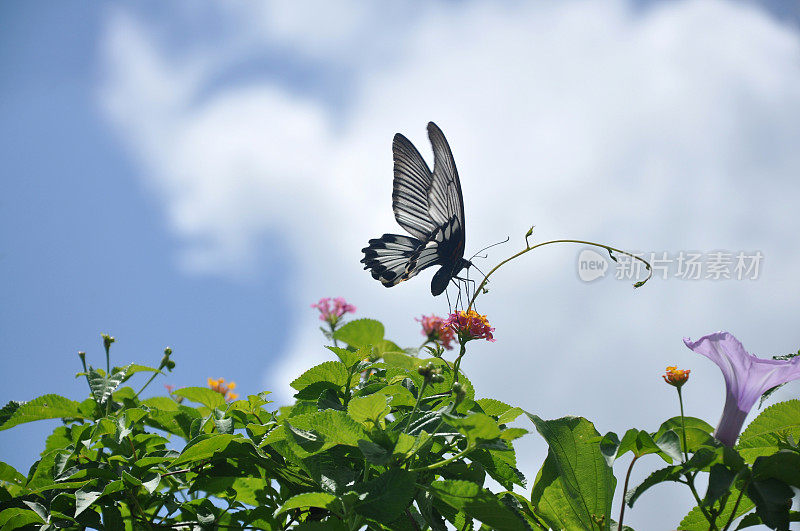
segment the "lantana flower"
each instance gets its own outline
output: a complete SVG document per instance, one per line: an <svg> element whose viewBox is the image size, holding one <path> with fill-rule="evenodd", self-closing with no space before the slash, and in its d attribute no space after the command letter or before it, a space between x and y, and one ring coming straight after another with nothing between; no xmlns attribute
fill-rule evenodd
<svg viewBox="0 0 800 531"><path fill-rule="evenodd" d="M800 356L789 360L761 359L747 352L739 341L729 332L718 332L703 337L693 342L688 338L683 339L686 346L695 352L705 356L718 365L722 372L726 383L726 400L722 415L714 436L727 446L732 447L735 443L742 428L744 421L750 410L761 395L771 388L800 378Z"/></svg>
<svg viewBox="0 0 800 531"><path fill-rule="evenodd" d="M679 388L683 386L689 378L690 370L685 370L677 369L677 366L668 366L664 375L661 375L667 383L675 387Z"/></svg>
<svg viewBox="0 0 800 531"><path fill-rule="evenodd" d="M486 316L480 315L474 310L465 311L457 311L449 316L445 323L456 335L462 344L475 339L485 339L489 341L494 342L493 334L494 328L490 327L488 320Z"/></svg>
<svg viewBox="0 0 800 531"><path fill-rule="evenodd" d="M215 391L223 395L226 401L232 401L237 399L239 395L231 391L236 387L236 383L232 381L226 385L225 380L222 378L216 379L208 378L207 382L210 388Z"/></svg>
<svg viewBox="0 0 800 531"><path fill-rule="evenodd" d="M341 318L347 313L353 313L357 310L355 306L346 302L344 298L340 297L334 298L322 298L316 303L311 305L312 308L317 308L320 312L320 320L327 322L334 328Z"/></svg>
<svg viewBox="0 0 800 531"><path fill-rule="evenodd" d="M430 315L415 319L422 324L422 335L426 336L429 341L433 341L438 343L447 350L451 350L453 348L451 344L455 336L453 329L448 325L444 319L435 315Z"/></svg>

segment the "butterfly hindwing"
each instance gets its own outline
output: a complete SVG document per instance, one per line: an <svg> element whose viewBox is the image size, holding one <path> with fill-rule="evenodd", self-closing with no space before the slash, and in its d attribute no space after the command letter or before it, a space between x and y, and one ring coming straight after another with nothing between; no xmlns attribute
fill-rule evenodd
<svg viewBox="0 0 800 531"><path fill-rule="evenodd" d="M364 257L361 262L365 264L365 269L370 269L373 277L387 287L393 286L416 275L419 271L435 264L438 258L438 243L434 240L424 242L407 236L392 234L385 234L380 238L369 240L369 246L363 249Z"/></svg>

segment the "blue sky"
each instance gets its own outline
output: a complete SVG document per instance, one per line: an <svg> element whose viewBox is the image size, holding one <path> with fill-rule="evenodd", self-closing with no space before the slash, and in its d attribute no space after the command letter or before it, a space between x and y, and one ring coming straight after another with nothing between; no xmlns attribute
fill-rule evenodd
<svg viewBox="0 0 800 531"><path fill-rule="evenodd" d="M86 392L84 380L72 378L80 368L77 350L86 350L91 364L104 365L100 333L106 331L119 339L113 350L115 363L139 362L157 364L164 346L172 346L179 369L165 381L177 386L204 385L206 377L224 377L253 392L263 387L261 369L285 347L286 337L281 332L295 316L287 306L283 280L293 274L283 258L281 239L264 237L264 252L270 255L258 275L245 282L218 277L185 275L176 267L174 256L175 239L166 228L158 203L140 185L130 159L97 106L99 40L105 12L82 5L53 4L47 11L21 2L13 9L7 4L0 53L3 66L0 135L0 158L5 161L4 193L0 210L3 228L1 265L4 301L0 310L2 371L6 376L1 400L28 399L50 391L77 398ZM9 462L25 470L37 456L46 426L27 425L0 438L2 453ZM163 391L162 382L155 382L154 391Z"/></svg>
<svg viewBox="0 0 800 531"><path fill-rule="evenodd" d="M547 417L581 413L597 423L599 431L643 427L674 414L673 394L657 377L669 363L691 368L693 384L685 389L690 413L716 423L724 397L717 369L682 346L681 339L727 328L762 357L800 348L796 327L796 250L800 119L800 39L790 3L717 2L421 3L411 9L377 10L355 2L299 10L286 4L214 4L142 2L109 5L5 3L0 8L0 158L6 165L0 209L0 273L5 301L0 310L0 362L6 378L0 400L25 400L51 391L79 399L86 391L77 373L79 349L97 366L103 363L100 332L116 336L115 362L158 362L165 345L173 347L177 370L160 385L203 385L208 376L235 380L243 394L272 390L279 402L290 399L286 384L304 368L327 358L310 303L323 296L345 296L364 315L385 321L391 338L408 346L420 340L416 315L447 312L446 301L429 297L429 273L388 291L359 268L360 249L369 238L398 230L391 213L391 137L401 131L428 157L426 121L436 120L452 144L465 192L468 252L510 235L513 242L492 252L484 267L511 253L532 223L540 240L559 237L589 238L637 251L763 251L763 276L754 281L655 280L639 291L611 278L585 285L576 277L577 248L546 249L499 273L481 307L496 327L497 344L479 346L463 366L482 391ZM32 424L0 433L3 460L26 470L50 426ZM523 472L534 478L545 447L533 434L521 444ZM647 499L630 523L646 522ZM689 506L685 498L670 493L666 504ZM797 397L796 384L782 391L781 398Z"/></svg>

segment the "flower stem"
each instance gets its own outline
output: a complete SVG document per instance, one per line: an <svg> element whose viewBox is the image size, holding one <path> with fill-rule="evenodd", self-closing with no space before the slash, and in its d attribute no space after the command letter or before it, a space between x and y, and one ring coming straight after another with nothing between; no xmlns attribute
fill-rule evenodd
<svg viewBox="0 0 800 531"><path fill-rule="evenodd" d="M422 467L414 469L410 469L409 472L417 472L427 470L432 470L438 468L447 464L465 455L473 450L473 446L469 445L462 451L448 458L432 464Z"/></svg>
<svg viewBox="0 0 800 531"><path fill-rule="evenodd" d="M460 343L460 352L458 356L454 362L453 368L454 374L454 383L458 383L458 377L461 360L466 352L465 346L465 342Z"/></svg>
<svg viewBox="0 0 800 531"><path fill-rule="evenodd" d="M682 398L681 387L676 387L679 399L681 420L682 433L683 447L684 458L684 462L688 462L688 448L686 435L684 410Z"/></svg>
<svg viewBox="0 0 800 531"><path fill-rule="evenodd" d="M161 374L160 369L159 372L153 373L151 376L138 392L136 393L134 398L138 398L139 396L150 384L158 375L159 374Z"/></svg>
<svg viewBox="0 0 800 531"><path fill-rule="evenodd" d="M635 454L628 468L625 479L623 491L619 518L618 521L618 529L623 531L623 521L626 503L625 499L628 489L629 481L632 470L635 463L640 456Z"/></svg>
<svg viewBox="0 0 800 531"><path fill-rule="evenodd" d="M721 531L727 531L733 522L735 518L737 510L741 500L744 493L747 489L749 485L749 480L743 487L740 491L735 503L732 511L729 517L727 522Z"/></svg>
<svg viewBox="0 0 800 531"><path fill-rule="evenodd" d="M423 384L418 393L417 399L414 407L408 418L408 421L405 428L403 432L405 434L408 430L412 421L413 417L416 413L418 411L419 405L423 396L425 390L428 384L427 378L423 383Z"/></svg>
<svg viewBox="0 0 800 531"><path fill-rule="evenodd" d="M715 531L718 529L715 523L715 518L711 516L708 512L701 499L694 485L694 476L690 473L687 472L685 475L687 482L686 482L690 489L698 505L698 507L710 525L709 530L711 531Z"/></svg>
<svg viewBox="0 0 800 531"><path fill-rule="evenodd" d="M639 281L634 284L634 287L640 287L646 283L652 276L652 270L650 264L642 258L633 254L604 244L588 241L569 239L562 239L547 241L531 246L527 240L528 236L526 236L526 248L504 260L490 270L483 280L478 286L470 300L467 310L468 311L473 307L475 300L488 281L489 278L495 271L508 262L534 249L547 245L559 243L573 243L593 246L605 249L611 254L613 252L624 254L642 262L648 271L648 275L643 281Z"/></svg>

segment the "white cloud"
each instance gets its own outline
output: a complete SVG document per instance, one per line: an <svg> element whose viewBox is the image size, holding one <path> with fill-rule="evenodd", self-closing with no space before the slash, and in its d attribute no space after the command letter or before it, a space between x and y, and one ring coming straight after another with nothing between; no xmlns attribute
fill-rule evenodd
<svg viewBox="0 0 800 531"><path fill-rule="evenodd" d="M675 414L674 396L657 377L667 363L692 367L692 382L686 389L690 413L715 421L724 395L715 368L681 346L680 338L727 328L762 356L794 349L793 312L800 280L792 271L798 252L787 243L796 241L800 124L800 44L796 33L755 9L733 2L686 0L636 10L626 2L561 2L509 5L474 3L438 5L408 24L351 5L308 21L276 3L257 16L240 11L243 40L234 50L284 43L316 57L352 65L353 96L344 112L266 81L204 93L210 79L226 62L225 54L174 57L140 22L120 12L111 17L106 48L108 73L102 93L108 114L139 159L149 184L162 200L173 230L183 240L182 261L189 269L224 274L252 272L261 234L275 230L287 235L299 270L295 315L308 315L307 303L334 290L357 304L361 313L382 319L393 337L408 345L419 339L412 317L432 311L445 313L444 301L429 299L429 273L388 292L358 268L359 250L371 236L398 231L391 214L391 136L402 131L428 156L424 125L433 118L443 128L455 152L464 190L469 250L511 235L513 242L492 252L493 261L519 247L526 228L535 223L537 238L585 237L636 250L761 250L765 255L764 275L756 282L690 282L654 280L636 293L620 282L578 283L574 261L580 248L542 249L499 272L481 306L497 328L497 344L476 346L464 364L479 389L547 417L580 414L594 420L599 430L623 430ZM296 327L283 367L270 367L267 387L278 390L304 367L325 356L311 315ZM522 444L523 468L532 481L545 450L535 434ZM630 513L631 525L647 521L647 499ZM373 48L367 59L348 60L348 49ZM689 501L675 498L669 502L676 515Z"/></svg>

